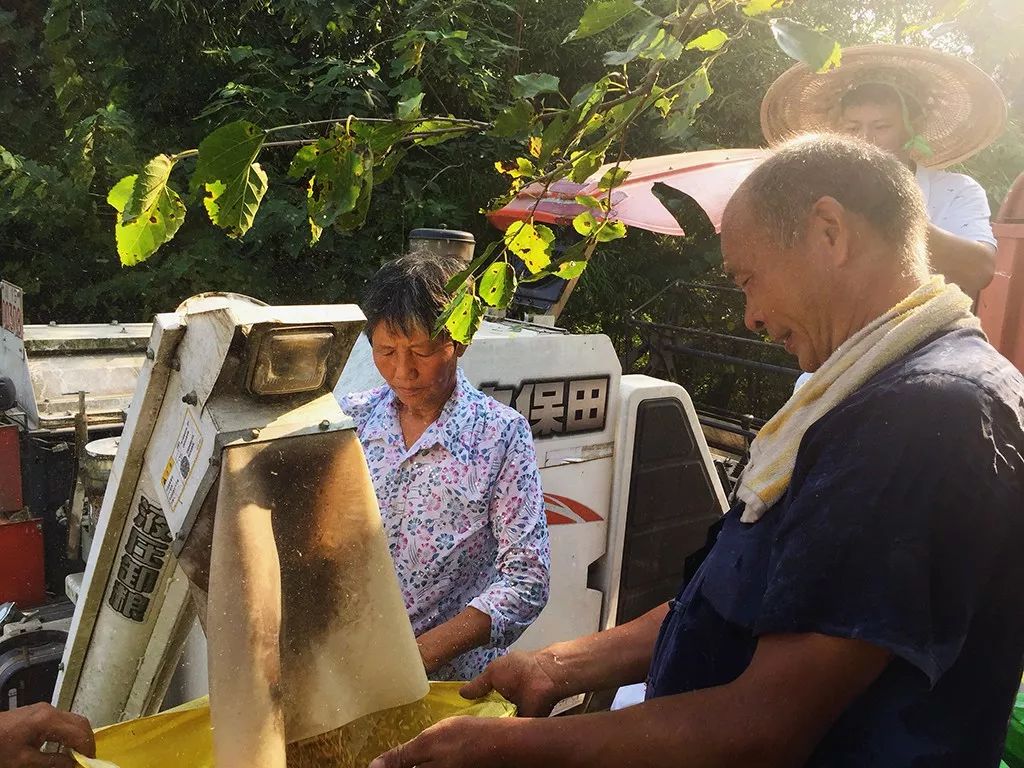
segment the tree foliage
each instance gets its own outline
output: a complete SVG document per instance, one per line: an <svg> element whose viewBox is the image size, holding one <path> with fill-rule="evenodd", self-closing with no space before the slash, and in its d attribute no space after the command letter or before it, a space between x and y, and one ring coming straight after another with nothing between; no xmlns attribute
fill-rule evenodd
<svg viewBox="0 0 1024 768"><path fill-rule="evenodd" d="M564 3L411 0L378 4L322 0L253 0L229 6L185 0L58 0L41 5L8 0L0 18L0 110L8 118L0 135L0 236L4 276L25 286L30 319L143 319L198 290L235 289L272 301L352 300L380 261L398 252L410 227L441 224L472 230L483 243L494 239L479 211L527 183L589 176L602 161L716 146L760 144L756 109L768 83L792 61L776 44L779 29L825 30L838 43L905 40L959 51L998 76L1012 98L1021 92L1020 40L1013 33L1014 0L977 0L957 5L919 0L719 0L692 3L570 0ZM519 283L549 271L575 276L586 266L589 247L554 260L549 231L535 224L532 239L500 241L475 271L499 307L513 294L512 271L489 268L494 259L507 264L520 244L537 271L520 275ZM633 254L635 236L610 242L621 231L602 220L600 204L575 224L619 270L629 269L638 292L653 290L664 269L647 270ZM968 166L998 199L1023 163L1019 143L1005 140ZM576 302L580 324L590 313L614 316L632 294L628 291ZM120 208L118 181L137 176ZM700 260L675 259L674 267L699 272ZM586 296L598 282L587 271L580 289ZM115 252L127 261L147 260L125 270Z"/></svg>

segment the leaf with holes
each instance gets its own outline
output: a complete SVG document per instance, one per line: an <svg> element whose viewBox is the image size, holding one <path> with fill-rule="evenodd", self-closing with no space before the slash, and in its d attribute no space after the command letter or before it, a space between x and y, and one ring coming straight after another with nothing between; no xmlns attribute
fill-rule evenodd
<svg viewBox="0 0 1024 768"><path fill-rule="evenodd" d="M514 75L513 91L516 96L528 99L547 93L557 93L559 89L559 77L545 73L529 73L531 74Z"/></svg>
<svg viewBox="0 0 1024 768"><path fill-rule="evenodd" d="M599 224L594 215L589 211L584 211L573 218L572 224L576 232L585 237L591 236Z"/></svg>
<svg viewBox="0 0 1024 768"><path fill-rule="evenodd" d="M204 204L212 222L226 230L231 237L241 237L252 225L254 218L268 185L266 174L255 161L265 141L265 132L253 124L243 120L225 125L211 133L201 142L196 167L191 179L191 186L194 191L204 188L207 194Z"/></svg>
<svg viewBox="0 0 1024 768"><path fill-rule="evenodd" d="M483 305L479 298L470 291L463 290L452 300L450 313L444 323L444 327L455 341L462 344L469 344L479 327L483 314Z"/></svg>
<svg viewBox="0 0 1024 768"><path fill-rule="evenodd" d="M554 233L547 227L543 225L534 225L529 222L515 222L507 229L504 237L506 246L523 261L529 271L535 274L551 263L551 244L554 240Z"/></svg>
<svg viewBox="0 0 1024 768"><path fill-rule="evenodd" d="M571 259L566 261L561 262L553 273L557 277L567 280L574 279L580 277L585 270L588 263L586 260L577 260Z"/></svg>
<svg viewBox="0 0 1024 768"><path fill-rule="evenodd" d="M373 157L369 147L357 144L355 137L345 135L339 131L339 136L318 140L317 144L318 154L313 176L309 180L307 196L307 209L311 224L320 229L336 224L343 230L353 229L365 220L373 185ZM315 243L317 231L314 227L313 232Z"/></svg>
<svg viewBox="0 0 1024 768"><path fill-rule="evenodd" d="M729 39L728 35L721 29L714 28L695 38L686 44L685 50L697 50L707 52L711 52L719 50Z"/></svg>
<svg viewBox="0 0 1024 768"><path fill-rule="evenodd" d="M184 221L185 207L179 195L166 184L152 200L152 205L129 223L123 222L123 213L133 195L139 176L133 175L121 179L108 193L107 201L118 213L115 234L117 248L121 263L125 266L133 266L147 259L164 243L171 239Z"/></svg>
<svg viewBox="0 0 1024 768"><path fill-rule="evenodd" d="M839 43L822 33L793 20L783 18L771 20L771 28L778 47L790 57L805 64L817 73L824 73L839 66L841 62L841 48Z"/></svg>
<svg viewBox="0 0 1024 768"><path fill-rule="evenodd" d="M479 293L481 300L490 306L504 309L508 307L516 291L517 280L515 271L511 265L503 261L497 261L485 270L480 280Z"/></svg>
<svg viewBox="0 0 1024 768"><path fill-rule="evenodd" d="M640 4L631 0L598 0L589 4L585 10L576 28L564 39L564 43L589 37L610 28L639 9Z"/></svg>

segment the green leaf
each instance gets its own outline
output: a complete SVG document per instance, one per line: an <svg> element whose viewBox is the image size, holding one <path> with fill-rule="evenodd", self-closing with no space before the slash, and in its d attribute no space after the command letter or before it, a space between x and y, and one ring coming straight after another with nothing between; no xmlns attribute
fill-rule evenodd
<svg viewBox="0 0 1024 768"><path fill-rule="evenodd" d="M395 147L388 153L382 162L377 163L374 170L373 181L375 186L381 184L389 179L407 153L406 149L402 147Z"/></svg>
<svg viewBox="0 0 1024 768"><path fill-rule="evenodd" d="M424 120L417 125L408 135L413 138L413 145L424 147L434 146L466 135L466 129L454 127L451 121L441 120Z"/></svg>
<svg viewBox="0 0 1024 768"><path fill-rule="evenodd" d="M595 83L590 83L583 86L577 91L570 103L571 107L580 109L582 115L586 114L594 107L602 101L608 89L608 83L605 78Z"/></svg>
<svg viewBox="0 0 1024 768"><path fill-rule="evenodd" d="M607 191L622 184L630 175L629 171L618 166L614 166L607 171L600 180L598 185L600 190Z"/></svg>
<svg viewBox="0 0 1024 768"><path fill-rule="evenodd" d="M107 201L118 213L115 236L119 256L123 266L133 266L147 259L164 243L171 239L184 221L185 207L180 197L173 189L165 185L152 201L152 206L144 211L130 223L123 223L123 213L134 192L139 176L133 175L121 179L108 193Z"/></svg>
<svg viewBox="0 0 1024 768"><path fill-rule="evenodd" d="M592 236L599 242L607 242L625 237L627 231L625 226L620 222L604 220L600 222L590 211L586 211L573 218L573 228L581 235L588 238Z"/></svg>
<svg viewBox="0 0 1024 768"><path fill-rule="evenodd" d="M514 76L515 85L513 87L513 91L516 96L529 99L545 93L557 93L559 89L559 78L553 75L542 73L533 73Z"/></svg>
<svg viewBox="0 0 1024 768"><path fill-rule="evenodd" d="M542 150L538 161L541 166L545 165L554 153L563 148L563 144L572 128L577 122L579 118L578 109L567 112L562 112L552 119L544 129L542 136Z"/></svg>
<svg viewBox="0 0 1024 768"><path fill-rule="evenodd" d="M204 187L207 193L204 204L213 223L227 230L230 237L241 237L252 225L256 212L268 186L266 174L255 161L265 140L265 132L253 124L243 120L228 124L209 134L200 144L197 164L191 180L193 191Z"/></svg>
<svg viewBox="0 0 1024 768"><path fill-rule="evenodd" d="M425 95L421 92L397 103L396 116L399 120L413 120L419 117L421 113L421 104Z"/></svg>
<svg viewBox="0 0 1024 768"><path fill-rule="evenodd" d="M477 256L469 266L459 272L450 279L445 287L445 291L450 294L454 292L473 274L484 264L488 261L499 244L499 241L492 241L479 256Z"/></svg>
<svg viewBox="0 0 1024 768"><path fill-rule="evenodd" d="M788 2L788 0L745 0L742 10L744 14L750 17L755 17L780 8Z"/></svg>
<svg viewBox="0 0 1024 768"><path fill-rule="evenodd" d="M583 151L573 152L571 156L572 168L570 179L574 182L579 183L583 183L594 173L600 168L604 161L604 151Z"/></svg>
<svg viewBox="0 0 1024 768"><path fill-rule="evenodd" d="M727 34L722 29L714 28L695 38L686 44L685 49L690 50L696 49L700 51L711 52L719 50L729 39Z"/></svg>
<svg viewBox="0 0 1024 768"><path fill-rule="evenodd" d="M407 100L412 98L423 91L422 84L419 78L413 77L403 81L397 86L391 89L390 94L396 96L401 100Z"/></svg>
<svg viewBox="0 0 1024 768"><path fill-rule="evenodd" d="M162 154L150 160L139 175L138 179L134 185L132 194L122 212L121 220L122 224L130 224L140 217L144 212L156 207L158 198L166 192L170 174L175 164L168 155Z"/></svg>
<svg viewBox="0 0 1024 768"><path fill-rule="evenodd" d="M586 211L577 215L572 222L575 231L584 237L588 237L593 234L599 223L590 211Z"/></svg>
<svg viewBox="0 0 1024 768"><path fill-rule="evenodd" d="M536 273L551 263L551 244L554 239L554 233L547 227L543 225L534 225L529 222L515 222L507 229L504 237L505 243L509 250L521 259L531 273Z"/></svg>
<svg viewBox="0 0 1024 768"><path fill-rule="evenodd" d="M335 223L335 227L344 232L350 232L363 226L369 211L374 183L372 156L368 158L364 157L363 165L364 170L361 176L361 189L355 207L351 210L340 215Z"/></svg>
<svg viewBox="0 0 1024 768"><path fill-rule="evenodd" d="M714 90L709 82L707 68L703 64L683 81L678 98L673 99L674 103L668 115L668 120L662 131L662 136L667 139L679 138L687 134L695 119L698 108L713 94Z"/></svg>
<svg viewBox="0 0 1024 768"><path fill-rule="evenodd" d="M514 137L525 133L530 129L534 116L534 110L532 104L528 101L523 99L516 102L509 108L501 112L495 120L489 135L501 138Z"/></svg>
<svg viewBox="0 0 1024 768"><path fill-rule="evenodd" d="M608 242L625 237L627 233L625 225L620 222L614 221L605 221L602 226L596 232L598 242Z"/></svg>
<svg viewBox="0 0 1024 768"><path fill-rule="evenodd" d="M838 43L826 35L791 19L782 18L771 20L771 28L779 48L790 57L803 63L816 72L823 73L840 66L841 60L841 49Z"/></svg>
<svg viewBox="0 0 1024 768"><path fill-rule="evenodd" d="M481 300L490 306L502 309L507 308L515 293L517 281L515 271L511 265L503 261L499 261L490 265L485 271L480 279L479 292Z"/></svg>
<svg viewBox="0 0 1024 768"><path fill-rule="evenodd" d="M587 6L576 28L564 39L564 43L585 38L599 33L613 26L639 9L639 4L631 0L598 0Z"/></svg>
<svg viewBox="0 0 1024 768"><path fill-rule="evenodd" d="M307 203L308 214L312 223L322 229L337 223L341 229L350 229L362 222L365 217L365 210L361 210L360 202L365 209L371 193L373 161L371 152L368 147L357 145L355 137L342 134L317 141L318 154L314 174L308 184ZM343 219L348 213L354 216Z"/></svg>
<svg viewBox="0 0 1024 768"><path fill-rule="evenodd" d="M670 96L660 96L655 102L654 106L663 118L667 117L679 95L677 93Z"/></svg>
<svg viewBox="0 0 1024 768"><path fill-rule="evenodd" d="M455 341L462 344L469 344L479 327L483 314L483 306L479 298L468 291L460 293L452 303L452 311L445 321L444 326Z"/></svg>
<svg viewBox="0 0 1024 768"><path fill-rule="evenodd" d="M309 144L301 147L294 156L289 168L288 175L293 178L300 178L316 167L319 151L315 144Z"/></svg>
<svg viewBox="0 0 1024 768"><path fill-rule="evenodd" d="M683 44L663 27L664 20L660 18L655 18L648 23L634 38L625 51L610 51L604 55L603 61L606 66L612 67L625 65L637 58L641 58L653 60L675 60L683 53Z"/></svg>
<svg viewBox="0 0 1024 768"><path fill-rule="evenodd" d="M589 195L577 195L575 198L575 202L586 207L598 210L603 212L607 210L607 202L604 198L600 199Z"/></svg>
<svg viewBox="0 0 1024 768"><path fill-rule="evenodd" d="M566 261L561 262L553 273L557 277L567 280L575 279L582 275L588 263L586 260L575 260L571 259Z"/></svg>

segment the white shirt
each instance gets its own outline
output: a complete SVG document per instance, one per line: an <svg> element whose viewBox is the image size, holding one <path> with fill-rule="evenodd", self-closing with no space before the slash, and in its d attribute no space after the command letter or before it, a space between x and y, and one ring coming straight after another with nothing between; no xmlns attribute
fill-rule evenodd
<svg viewBox="0 0 1024 768"><path fill-rule="evenodd" d="M935 226L951 234L970 240L996 246L990 222L991 214L987 196L980 184L967 175L929 168L918 165L915 176L924 198L929 219Z"/></svg>
<svg viewBox="0 0 1024 768"><path fill-rule="evenodd" d="M990 223L991 213L986 193L979 183L969 176L917 165L915 177L924 198L929 221L937 227L956 236L993 246L997 245ZM796 380L794 391L804 384L812 374L804 371Z"/></svg>

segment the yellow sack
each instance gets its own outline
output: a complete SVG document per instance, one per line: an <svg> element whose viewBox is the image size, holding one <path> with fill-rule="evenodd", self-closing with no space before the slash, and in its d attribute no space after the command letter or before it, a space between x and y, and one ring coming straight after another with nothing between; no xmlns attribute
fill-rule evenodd
<svg viewBox="0 0 1024 768"><path fill-rule="evenodd" d="M319 768L364 768L374 758L385 751L412 738L428 726L452 716L509 717L515 716L516 708L495 692L478 701L467 701L457 694L462 683L433 682L427 696L418 702L365 716L339 729L288 747L288 768L315 766ZM97 760L75 755L78 765L88 768L213 768L213 750L208 701L206 697L156 715L102 728L96 732Z"/></svg>

